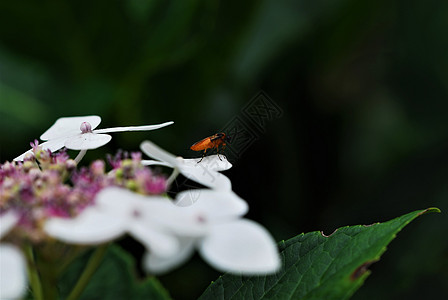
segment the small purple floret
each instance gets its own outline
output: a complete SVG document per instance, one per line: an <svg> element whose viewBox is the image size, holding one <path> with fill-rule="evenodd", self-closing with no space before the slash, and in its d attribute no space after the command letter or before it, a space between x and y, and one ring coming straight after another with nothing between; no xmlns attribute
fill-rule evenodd
<svg viewBox="0 0 448 300"><path fill-rule="evenodd" d="M138 193L148 195L159 195L165 193L167 188L166 178L155 174L148 168L141 165L141 153L132 153L130 158L127 152L120 152L114 157L109 159L113 167L112 171L106 172L105 162L101 160L96 160L87 167L77 168L76 163L67 154L65 150L54 153L48 150L41 150L36 141L33 145L34 156L23 162L6 162L0 166L0 214L10 210L15 210L21 217L15 230L19 231L21 236L28 238L31 242L39 242L47 238L42 228L48 218L58 217L67 218L74 218L87 207L95 204L95 197L102 189L112 186L127 188Z"/></svg>

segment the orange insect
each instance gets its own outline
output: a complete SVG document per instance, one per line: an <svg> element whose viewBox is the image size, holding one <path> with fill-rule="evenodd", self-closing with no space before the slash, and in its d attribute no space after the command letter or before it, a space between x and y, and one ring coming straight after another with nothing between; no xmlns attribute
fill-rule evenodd
<svg viewBox="0 0 448 300"><path fill-rule="evenodd" d="M227 134L220 132L222 133L217 133L213 135L203 139L197 142L190 147L191 150L196 151L204 151L202 156L198 163L201 162L205 155L208 149L216 149L217 151L218 157L221 161L221 158L219 157L220 151L219 146L221 146L221 150L224 150L227 142L230 142L230 137L225 135Z"/></svg>

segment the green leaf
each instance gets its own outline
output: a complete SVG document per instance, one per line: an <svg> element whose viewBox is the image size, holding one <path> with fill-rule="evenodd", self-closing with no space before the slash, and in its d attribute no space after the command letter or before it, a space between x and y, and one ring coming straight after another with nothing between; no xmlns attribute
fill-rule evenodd
<svg viewBox="0 0 448 300"><path fill-rule="evenodd" d="M80 298L81 300L96 299L109 300L122 299L151 299L164 300L171 299L168 293L155 277L149 277L139 282L135 273L135 263L133 257L117 246L112 245L107 251L103 261L96 272L94 274ZM82 256L69 266L68 270L62 277L59 283L59 291L62 299L66 299L76 282L84 268L91 254L90 250L89 252Z"/></svg>
<svg viewBox="0 0 448 300"><path fill-rule="evenodd" d="M282 270L277 274L268 276L246 277L227 274L221 277L210 285L200 298L201 300L210 299L348 299L363 283L370 273L367 269L369 265L379 260L386 247L400 230L417 217L428 212L440 212L439 208L430 208L407 214L384 223L378 223L367 226L362 225L342 227L329 236L325 236L322 232L313 232L299 235L289 240L280 242L279 246L281 253L283 265Z"/></svg>

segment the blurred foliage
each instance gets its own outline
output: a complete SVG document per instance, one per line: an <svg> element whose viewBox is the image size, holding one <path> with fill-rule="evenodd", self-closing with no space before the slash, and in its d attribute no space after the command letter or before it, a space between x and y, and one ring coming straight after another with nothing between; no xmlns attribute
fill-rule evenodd
<svg viewBox="0 0 448 300"><path fill-rule="evenodd" d="M169 294L160 284L156 277L149 277L141 281L137 281L134 270L135 264L133 257L116 245L111 245L105 252L104 258L98 268L89 281L79 298L81 300L90 300L101 299L105 300L126 299L139 299L170 300L171 298ZM76 285L91 257L93 251L88 251L72 262L65 273L59 279L58 284L60 299L67 299L74 296L71 295L72 290Z"/></svg>
<svg viewBox="0 0 448 300"><path fill-rule="evenodd" d="M448 1L359 1L351 0L321 1L159 1L132 0L124 1L39 1L0 1L0 161L9 160L28 149L28 143L38 137L60 116L96 114L104 118L100 128L149 124L174 120L176 125L161 130L144 133L116 133L108 147L89 152L87 159L100 156L119 147L135 151L143 139L150 139L174 153L187 157L197 155L187 150L192 143L223 128L260 90L264 90L284 111L282 118L266 123L265 130L229 171L236 192L248 201L251 207L249 217L265 224L278 240L287 239L302 232L322 230L328 234L338 227L390 219L407 211L433 206L441 208L442 214L411 225L390 246L381 263L371 266L373 273L354 299L440 298L448 293L448 239L444 238L444 229L448 227L448 117ZM199 295L217 274L199 259L160 279L175 299L190 299Z"/></svg>

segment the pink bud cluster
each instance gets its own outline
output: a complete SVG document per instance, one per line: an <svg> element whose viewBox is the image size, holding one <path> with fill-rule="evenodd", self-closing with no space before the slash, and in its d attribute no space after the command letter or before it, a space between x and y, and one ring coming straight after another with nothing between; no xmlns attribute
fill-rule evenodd
<svg viewBox="0 0 448 300"><path fill-rule="evenodd" d="M0 215L8 211L14 211L19 217L18 226L13 230L17 233L13 236L24 238L34 242L39 242L47 238L42 229L45 222L48 218L55 217L71 218L77 215L86 207L94 203L96 194L105 187L114 186L124 187L139 193L149 195L159 195L166 192L166 178L141 165L141 154L134 154L130 157L125 153L120 153L110 160L113 170L106 172L105 162L101 160L96 160L87 167L77 168L75 161L69 158L65 150L54 154L49 150L43 150L35 143L31 143L33 154L28 155L23 162L6 162L0 166Z"/></svg>

